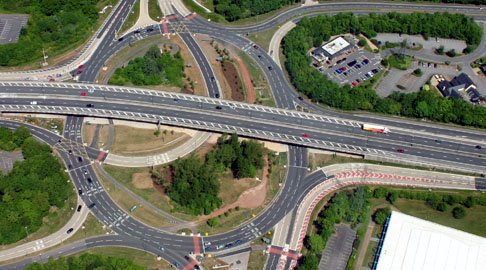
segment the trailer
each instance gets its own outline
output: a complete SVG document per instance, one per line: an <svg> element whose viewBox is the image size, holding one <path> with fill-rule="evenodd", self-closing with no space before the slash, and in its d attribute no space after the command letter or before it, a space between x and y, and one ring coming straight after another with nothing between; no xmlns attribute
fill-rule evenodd
<svg viewBox="0 0 486 270"><path fill-rule="evenodd" d="M362 124L362 129L366 131L374 132L379 133L387 133L391 131L386 127L378 125L368 124Z"/></svg>

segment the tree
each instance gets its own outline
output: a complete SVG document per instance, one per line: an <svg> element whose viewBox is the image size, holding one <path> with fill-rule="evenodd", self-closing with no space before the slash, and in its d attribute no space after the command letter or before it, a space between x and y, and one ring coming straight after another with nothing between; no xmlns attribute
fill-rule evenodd
<svg viewBox="0 0 486 270"><path fill-rule="evenodd" d="M217 226L218 224L218 219L216 218L211 218L207 220L207 222L208 226L213 227Z"/></svg>
<svg viewBox="0 0 486 270"><path fill-rule="evenodd" d="M436 210L443 212L447 211L448 207L448 205L444 202L439 202L436 207Z"/></svg>
<svg viewBox="0 0 486 270"><path fill-rule="evenodd" d="M391 209L388 207L384 208L381 208L377 209L374 215L374 219L375 223L381 225L385 224L385 223L387 219L390 215L391 213Z"/></svg>
<svg viewBox="0 0 486 270"><path fill-rule="evenodd" d="M413 74L417 76L422 76L423 74L422 70L419 68L418 68L414 70Z"/></svg>
<svg viewBox="0 0 486 270"><path fill-rule="evenodd" d="M315 254L321 253L324 249L325 245L324 241L321 236L320 236L317 234L313 234L307 238L307 243L308 249L313 253L317 253Z"/></svg>
<svg viewBox="0 0 486 270"><path fill-rule="evenodd" d="M443 55L444 53L444 49L445 49L443 45L442 45L438 47L435 52L440 55Z"/></svg>
<svg viewBox="0 0 486 270"><path fill-rule="evenodd" d="M397 200L398 196L397 192L395 191L390 191L387 195L386 199L388 199L386 200L392 204Z"/></svg>
<svg viewBox="0 0 486 270"><path fill-rule="evenodd" d="M367 44L366 39L365 39L361 37L360 37L358 42L358 46L362 47L366 45Z"/></svg>
<svg viewBox="0 0 486 270"><path fill-rule="evenodd" d="M457 219L463 219L466 215L466 209L464 207L460 206L453 208L452 213L454 218Z"/></svg>
<svg viewBox="0 0 486 270"><path fill-rule="evenodd" d="M454 49L452 49L446 52L447 57L448 56L451 57L455 57L456 55L456 53Z"/></svg>

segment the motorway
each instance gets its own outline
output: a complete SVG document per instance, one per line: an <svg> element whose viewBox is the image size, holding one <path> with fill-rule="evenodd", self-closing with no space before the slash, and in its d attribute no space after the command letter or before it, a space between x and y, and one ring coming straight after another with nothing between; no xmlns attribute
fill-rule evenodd
<svg viewBox="0 0 486 270"><path fill-rule="evenodd" d="M3 94L0 111L41 112L108 117L154 122L161 122L220 132L237 132L246 136L290 143L288 171L284 185L276 201L259 216L231 232L207 237L173 235L150 227L132 218L112 201L101 186L87 157L93 160L104 158L98 150L82 147L78 135L80 118L73 118L67 127L65 140L49 133L36 130L37 136L55 148L60 141L72 149L73 154L63 152L61 158L73 167L70 171L74 184L85 192L82 197L87 205L95 203L92 213L116 234L89 243L121 243L146 250L160 256L170 262L177 262L188 267L194 265L194 261L189 262L183 257L190 252L202 253L204 248L203 241L211 241L212 247L223 246L220 250L232 248L238 239L245 244L266 232L295 207L312 187L325 180L326 176L307 178L307 149L295 145L309 146L345 152L380 155L400 159L410 159L451 165L482 173L486 167L484 148L480 150L475 148L476 143L484 143L485 136L484 132L392 119L378 119L373 116L363 116L326 110L300 101L282 72L267 53L251 48L251 41L244 37L247 33L265 30L306 13L336 13L336 9L345 9L363 13L382 8L408 12L412 10L461 12L482 20L486 17L474 6L408 4L404 3L367 3L343 2L338 3L328 3L293 9L258 25L247 27L227 27L210 23L197 16L189 20L179 16L176 22L169 22L170 31L175 32L177 24L183 24L186 30L179 34L192 52L203 72L211 99L203 99L186 95L146 94L151 91L137 90L126 91L120 88L111 91L106 87L80 85L75 87L49 84L24 86L2 83L0 90ZM267 77L278 107L293 110L297 103L322 114L313 115L228 102L216 98L220 93L217 81L213 80L214 74L206 58L192 37L190 32L207 35L232 44L244 50L257 61ZM162 33L160 25L138 34L130 33L119 42L116 38L116 33L134 2L130 0L119 5L101 31L100 35L103 39L92 55L79 79L85 82L93 82L106 61L118 51L135 40ZM362 132L358 126L362 122L385 123L393 131L388 134L371 134ZM79 95L83 88L90 93L86 100L80 100ZM400 148L405 150L405 154L400 155L395 151ZM27 259L15 266L26 266ZM0 267L0 269L12 269L12 265ZM36 105L29 104L34 99L40 102ZM94 104L92 108L86 108L88 103ZM79 162L78 156L85 157ZM303 137L304 132L310 136ZM84 247L80 244L78 251ZM222 106L219 110L214 106Z"/></svg>

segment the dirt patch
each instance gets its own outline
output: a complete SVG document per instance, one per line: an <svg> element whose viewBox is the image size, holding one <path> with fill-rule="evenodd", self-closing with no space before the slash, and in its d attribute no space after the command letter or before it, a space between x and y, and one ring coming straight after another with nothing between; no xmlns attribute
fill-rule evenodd
<svg viewBox="0 0 486 270"><path fill-rule="evenodd" d="M237 69L232 61L225 61L221 63L221 67L223 71L223 75L224 75L231 89L231 99L235 101L244 101L245 97L243 85Z"/></svg>
<svg viewBox="0 0 486 270"><path fill-rule="evenodd" d="M87 145L91 145L92 140L93 140L96 128L96 125L86 125L86 123L83 127L83 132L82 136L83 142L87 144Z"/></svg>
<svg viewBox="0 0 486 270"><path fill-rule="evenodd" d="M150 173L146 172L142 172L144 173L134 173L132 177L132 183L135 188L140 189L146 189L153 188L153 181L152 181Z"/></svg>
<svg viewBox="0 0 486 270"><path fill-rule="evenodd" d="M241 58L237 57L235 57L240 69L242 78L243 78L247 92L247 102L250 103L255 103L256 100L255 93L253 85L249 71L247 67Z"/></svg>

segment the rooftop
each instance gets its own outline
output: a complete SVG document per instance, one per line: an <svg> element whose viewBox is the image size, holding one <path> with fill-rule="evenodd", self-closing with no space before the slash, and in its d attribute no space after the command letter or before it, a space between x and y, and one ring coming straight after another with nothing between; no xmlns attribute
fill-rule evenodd
<svg viewBox="0 0 486 270"><path fill-rule="evenodd" d="M392 212L381 251L379 257L376 270L403 269L426 270L461 269L468 270L483 269L486 264L486 238L481 237L448 227L397 212Z"/></svg>
<svg viewBox="0 0 486 270"><path fill-rule="evenodd" d="M349 45L350 47L350 43L346 41L343 37L339 37L329 42L322 46L322 49L328 53L331 56L348 47Z"/></svg>

